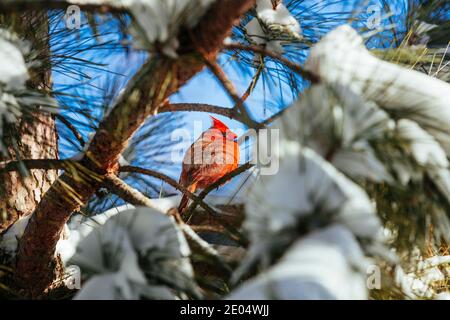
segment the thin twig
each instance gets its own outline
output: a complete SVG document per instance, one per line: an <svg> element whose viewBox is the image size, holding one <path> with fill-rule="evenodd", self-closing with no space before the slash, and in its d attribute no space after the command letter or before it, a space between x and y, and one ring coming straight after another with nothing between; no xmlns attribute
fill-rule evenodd
<svg viewBox="0 0 450 320"><path fill-rule="evenodd" d="M115 175L106 175L104 181L104 186L130 204L137 206L143 206L155 209L155 206L152 200L126 183ZM221 258L217 251L213 248L205 241L198 236L190 227L183 222L176 210L174 211L170 210L162 214L174 215L175 220L186 237L191 244L194 244L202 253L211 258L214 262L219 263L223 270L227 272L229 276L232 271L225 261Z"/></svg>
<svg viewBox="0 0 450 320"><path fill-rule="evenodd" d="M274 114L260 123L265 126L266 126L274 121L286 112L290 107L287 107Z"/></svg>
<svg viewBox="0 0 450 320"><path fill-rule="evenodd" d="M233 83L229 80L224 72L220 66L216 62L204 57L204 62L205 64L219 81L232 99L235 105L232 109L239 111L239 120L246 125L251 128L258 128L260 127L259 123L253 120L248 113L246 108Z"/></svg>
<svg viewBox="0 0 450 320"><path fill-rule="evenodd" d="M247 239L231 225L225 221L218 219L219 214L204 201L204 199L209 192L234 177L248 169L253 165L248 163L219 179L219 181L223 181L218 184L219 185L213 184L212 190L206 189L206 193L203 192L198 196L193 193L173 179L161 173L148 169L132 166L124 166L119 169L119 172L139 173L142 174L157 178L165 182L184 193L193 201L192 205L185 210L190 213L194 211L197 205L203 208L208 214L212 218L219 224L225 228L230 237L244 245L244 246L248 244Z"/></svg>
<svg viewBox="0 0 450 320"><path fill-rule="evenodd" d="M74 125L63 116L59 114L57 114L56 117L71 131L82 147L86 146L85 145L85 142L82 136L78 131Z"/></svg>
<svg viewBox="0 0 450 320"><path fill-rule="evenodd" d="M210 185L201 192L198 197L198 200L194 199L192 204L187 208L185 212L186 216L189 216L191 212L193 212L198 204L200 204L196 201L203 201L204 198L212 191L228 181L244 172L253 167L253 163L247 162L236 169L223 176L215 182Z"/></svg>
<svg viewBox="0 0 450 320"><path fill-rule="evenodd" d="M0 173L2 173L21 170L21 168L32 169L50 170L59 169L64 169L70 166L74 166L78 162L73 160L67 159L62 160L60 159L25 159L21 160L4 162L0 163Z"/></svg>
<svg viewBox="0 0 450 320"><path fill-rule="evenodd" d="M255 45L247 45L236 43L228 44L224 46L225 49L234 50L249 51L255 53L261 54L263 56L267 56L276 60L277 60L293 71L297 73L304 78L311 81L313 83L318 83L320 79L315 75L309 71L304 69L302 66L294 62L293 62L277 53L268 50L262 47Z"/></svg>
<svg viewBox="0 0 450 320"><path fill-rule="evenodd" d="M159 113L172 112L202 112L213 113L221 115L227 117L231 119L236 119L236 115L235 111L231 108L217 106L213 105L196 103L179 103L175 104L166 104L157 110Z"/></svg>
<svg viewBox="0 0 450 320"><path fill-rule="evenodd" d="M223 259L220 255L209 243L204 240L188 225L184 222L177 210L171 212L187 239L193 246L198 248L203 253L210 258L217 264L227 273L227 277L231 276L232 270L229 266Z"/></svg>
<svg viewBox="0 0 450 320"><path fill-rule="evenodd" d="M151 208L156 209L156 207L152 201L138 190L133 188L115 175L106 175L103 180L103 184L107 189L121 198L125 201L133 205L139 206L143 206Z"/></svg>
<svg viewBox="0 0 450 320"><path fill-rule="evenodd" d="M190 225L191 229L198 233L200 232L222 233L225 231L223 227L221 225L220 227L207 225Z"/></svg>
<svg viewBox="0 0 450 320"><path fill-rule="evenodd" d="M131 166L123 166L119 168L119 172L139 173L142 174L157 178L167 183L173 187L186 194L190 199L194 201L198 201L199 205L206 211L214 216L218 215L217 214L214 209L213 209L201 199L193 193L173 179L166 175L156 171L139 167Z"/></svg>
<svg viewBox="0 0 450 320"><path fill-rule="evenodd" d="M264 65L262 62L258 67L254 76L250 84L245 92L241 98L242 101L245 102L249 96L250 96L256 85L264 69Z"/></svg>
<svg viewBox="0 0 450 320"><path fill-rule="evenodd" d="M196 103L177 103L173 104L166 104L157 110L159 113L178 112L200 112L213 113L221 115L235 120L239 120L234 109L233 108L223 107L213 105ZM258 127L262 128L264 126L271 123L277 118L283 114L288 108L286 108L276 113L267 119L259 123ZM247 91L251 90L252 84L251 84L242 98L244 101L248 96L250 92Z"/></svg>

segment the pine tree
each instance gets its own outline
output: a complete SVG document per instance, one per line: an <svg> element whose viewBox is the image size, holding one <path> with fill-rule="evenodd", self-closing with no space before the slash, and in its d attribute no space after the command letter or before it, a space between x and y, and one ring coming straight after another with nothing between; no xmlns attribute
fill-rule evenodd
<svg viewBox="0 0 450 320"><path fill-rule="evenodd" d="M448 157L450 150L450 117L446 109L450 96L448 52L448 4L444 1L407 1L395 7L400 23L394 25L389 1L381 1L379 26L368 28L369 11L357 1L343 1L340 5L299 0L276 1L270 0L84 1L8 0L0 2L0 57L4 75L0 75L1 184L0 265L1 296L33 298L71 296L88 299L101 295L108 298L271 298L286 299L321 298L356 299L373 298L436 298L448 295L448 247L450 231L450 175ZM169 171L171 166L166 160L175 146L169 135L183 123L179 112L200 112L220 115L237 121L249 131L280 130L278 148L271 153L273 164L279 160L279 172L265 176L263 164L250 157L239 168L196 195L188 192ZM203 70L210 72L229 97L233 106L218 106L190 101L174 104L173 96ZM124 70L111 70L102 61L115 51L132 61ZM234 201L234 194L221 189L217 200L209 194L231 179L238 182L242 201ZM80 266L83 277L82 290L73 292L69 264ZM78 80L77 89L53 83L51 76L56 72ZM251 80L243 94L229 76L229 69ZM182 191L192 200L182 217L176 209ZM380 286L368 287L368 269L381 272ZM253 96L270 97L274 104L249 105ZM97 88L86 69L103 75L102 88ZM260 135L253 141L240 140L243 148L256 146L262 139ZM285 103L286 86L290 88L291 102Z"/></svg>

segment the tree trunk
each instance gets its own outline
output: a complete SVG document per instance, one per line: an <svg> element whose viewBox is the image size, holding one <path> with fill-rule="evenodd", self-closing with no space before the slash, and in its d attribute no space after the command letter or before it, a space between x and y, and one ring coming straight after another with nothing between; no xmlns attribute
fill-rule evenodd
<svg viewBox="0 0 450 320"><path fill-rule="evenodd" d="M180 58L176 60L155 57L142 68L129 83L129 87L124 91L112 110L100 125L84 157L76 170L66 170L50 188L35 211L20 241L17 259L16 273L17 281L34 297L39 297L48 289L52 282L55 248L61 231L73 212L86 203L99 187L104 176L117 170L119 157L133 135L149 116L156 113L165 99L204 67L203 61L198 54L199 50L209 58L214 58L223 46L223 42L238 18L254 5L255 0L221 0L216 2L194 30L186 33L180 38L181 46L186 52L180 52Z"/></svg>
<svg viewBox="0 0 450 320"><path fill-rule="evenodd" d="M11 172L1 175L2 184L0 184L0 235L20 217L31 214L40 202L43 196L57 178L57 170L30 170L28 175L23 177L20 172ZM9 130L9 136L5 131L5 138L10 159L0 158L0 161L24 159L38 159L57 158L58 154L57 141L57 136L54 118L50 115L37 112L30 117L23 118ZM33 48L44 45L48 46L48 32L47 17L45 13L29 13L25 16L14 14L2 19L8 19L16 32L30 41ZM32 73L31 81L28 85L33 88L44 90L51 86L51 70L47 69L37 73Z"/></svg>

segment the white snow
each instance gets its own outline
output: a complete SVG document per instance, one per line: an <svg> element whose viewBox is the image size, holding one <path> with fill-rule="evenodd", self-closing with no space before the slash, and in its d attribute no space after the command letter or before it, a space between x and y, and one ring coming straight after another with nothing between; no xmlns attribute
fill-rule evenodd
<svg viewBox="0 0 450 320"><path fill-rule="evenodd" d="M414 23L415 31L413 28L413 33L411 36L409 41L412 41L412 47L420 47L424 48L430 40L431 39L428 33L434 29L438 28L439 26L434 24L430 24L423 21L416 20Z"/></svg>
<svg viewBox="0 0 450 320"><path fill-rule="evenodd" d="M435 297L436 300L450 300L450 293L448 292L444 292L437 294Z"/></svg>
<svg viewBox="0 0 450 320"><path fill-rule="evenodd" d="M99 224L92 224L79 229L79 239L76 247L76 251L67 263L76 265L81 268L82 273L93 274L76 296L76 299L136 299L143 295L153 298L176 298L166 287L149 284L138 261L138 256L146 261L153 271L158 270L162 274L168 273L172 277L182 273L187 279L192 278L193 272L189 260L190 251L184 236L171 217L153 209L140 207L129 210L122 208L114 209L94 218ZM76 222L71 222L71 226L75 226Z"/></svg>
<svg viewBox="0 0 450 320"><path fill-rule="evenodd" d="M277 174L268 176L261 176L258 182L251 190L245 207L247 216L244 225L250 232L252 240L256 242L282 230L296 225L300 218L309 215L319 214L318 210L332 214L330 218L345 224L356 234L363 237L374 238L379 232L379 221L375 214L374 208L365 192L358 186L339 172L310 149L298 147L298 149L283 147L286 143L282 141L280 149L284 151L280 164L280 169Z"/></svg>
<svg viewBox="0 0 450 320"><path fill-rule="evenodd" d="M415 159L420 165L447 169L449 164L445 152L434 138L419 126L416 122L406 119L402 119L397 122L397 130L400 137L410 143L411 152Z"/></svg>
<svg viewBox="0 0 450 320"><path fill-rule="evenodd" d="M301 28L299 23L282 2L281 0L274 9L274 7L271 0L256 0L256 11L259 18L266 24L270 26L273 25L280 25L286 28L290 33L297 34L301 34Z"/></svg>
<svg viewBox="0 0 450 320"><path fill-rule="evenodd" d="M26 43L16 39L14 35L5 30L0 28L0 113L0 139L3 133L3 122L11 123L16 121L17 118L21 116L22 112L21 113L19 102L12 92L26 88L25 87L25 83L29 77L27 67L23 55L27 50Z"/></svg>
<svg viewBox="0 0 450 320"><path fill-rule="evenodd" d="M24 88L25 81L28 80L28 71L24 60L22 50L14 44L6 39L2 37L2 33L0 31L0 70L3 70L0 74L0 87L4 86L4 89L9 90L14 89L18 90Z"/></svg>
<svg viewBox="0 0 450 320"><path fill-rule="evenodd" d="M316 45L312 48L306 64L306 68L327 83L347 86L357 94L361 95L365 100L375 102L380 107L388 111L395 111L400 117L415 121L441 144L447 155L450 155L450 108L447 107L450 100L450 84L422 73L399 66L376 58L365 48L362 37L348 25L344 25L337 28L328 34Z"/></svg>
<svg viewBox="0 0 450 320"><path fill-rule="evenodd" d="M244 283L229 295L228 299L244 300L251 299L367 299L366 278L365 270L369 262L364 256L357 241L349 230L340 224L336 224L320 230L316 231L294 243L276 265L252 279Z"/></svg>
<svg viewBox="0 0 450 320"><path fill-rule="evenodd" d="M248 22L245 26L245 28L247 35L251 38L252 42L258 45L264 45L267 43L266 36L257 18L254 18ZM275 49L277 53L280 49L278 46L274 47L268 47L273 50Z"/></svg>
<svg viewBox="0 0 450 320"><path fill-rule="evenodd" d="M131 13L135 20L135 24L131 31L135 38L134 40L136 47L152 50L154 46L157 42L162 44L162 50L165 55L173 58L177 57L176 51L179 45L177 38L180 28L184 27L193 28L215 0L69 0L70 3L81 5L90 4L103 4L125 9Z"/></svg>
<svg viewBox="0 0 450 320"><path fill-rule="evenodd" d="M385 167L376 156L368 141L380 138L387 130L391 130L395 127L394 123L385 112L373 103L367 102L347 88L337 85L327 85L319 84L311 87L303 93L301 99L286 111L282 118L275 122L273 127L281 130L282 139L292 141L302 141L322 156L327 158L336 168L351 177L364 177L376 182L393 180Z"/></svg>
<svg viewBox="0 0 450 320"><path fill-rule="evenodd" d="M98 299L105 295L114 294L116 299L137 299L139 296L139 292L133 288L133 283L146 284L146 280L144 275L138 264L138 256L134 249L128 234L124 228L116 226L113 233L103 233L104 237L100 240L93 234L81 242L78 250L81 252L73 259L78 265L101 274L92 277L77 295L74 299ZM104 252L109 254L118 260L111 262L119 265L106 265L107 261L102 261L105 254L102 254L102 246L106 246ZM100 291L101 288L106 286L114 288L110 292L106 291ZM109 245L113 252L107 252ZM112 224L106 224L102 229ZM117 267L119 271L115 271Z"/></svg>
<svg viewBox="0 0 450 320"><path fill-rule="evenodd" d="M0 244L0 248L9 254L13 255L16 251L18 246L18 242L22 236L29 221L31 215L23 216L18 219L12 226L10 226L6 233L5 232L1 238Z"/></svg>
<svg viewBox="0 0 450 320"><path fill-rule="evenodd" d="M257 263L266 268L274 247L278 250L303 234L298 235L298 228L303 224L302 219L309 217L308 221L313 221L309 227L320 228L327 224L339 223L359 237L374 240L381 240L381 225L374 208L366 193L358 186L310 149L301 146L294 141L282 140L280 147L280 170L274 175L263 175L250 191L245 206L246 218L244 222L244 228L248 231L251 242L247 255L233 276L232 281L237 281L247 271L249 267Z"/></svg>
<svg viewBox="0 0 450 320"><path fill-rule="evenodd" d="M323 156L333 149L333 157L329 160L341 171L352 177L364 177L378 182L383 181L392 182L392 178L388 172L395 172L399 181L405 185L412 179L423 179L424 172L432 179L445 197L450 201L450 179L449 164L447 158L450 154L450 110L447 105L450 100L450 85L442 81L376 58L365 48L362 38L349 25L344 25L327 34L312 50L305 67L321 78L324 85L315 85L307 91L296 109L291 112L290 122L302 122L303 138L307 144ZM384 138L381 134L403 140L407 153L404 157L411 157L421 168L393 160L388 163L383 163L379 161L368 143L369 139L383 142ZM393 111L400 120L396 124L386 112ZM294 129L294 134L290 133L290 139L295 134L299 135L300 129ZM333 102L332 95L340 98ZM294 119L295 112L299 116Z"/></svg>
<svg viewBox="0 0 450 320"><path fill-rule="evenodd" d="M405 273L401 267L397 267L395 271L396 282L407 296L413 299L421 298L432 299L449 299L448 293L440 294L437 293L433 285L436 282L442 282L446 280L446 276L450 270L450 267L444 265L450 265L450 256L433 256L433 257L422 260L417 264L417 269L409 273Z"/></svg>
<svg viewBox="0 0 450 320"><path fill-rule="evenodd" d="M75 215L65 227L67 237L62 237L58 242L56 248L56 254L58 254L66 265L76 252L79 242L86 237L97 228L101 227L112 217L124 211L136 208L132 205L126 204L118 207L115 207L95 216L87 218L81 215Z"/></svg>
<svg viewBox="0 0 450 320"><path fill-rule="evenodd" d="M339 225L346 233L369 240L366 247L377 245L381 249L384 239L380 222L372 202L364 191L335 167L323 158L332 148L343 152L338 156L341 162L345 156L355 159L353 163L371 161L361 165L360 172L371 170L385 179L389 177L383 165L375 156L366 140L383 135L385 130L392 130L395 126L386 113L372 103L366 103L354 93L336 84L330 91L329 86L315 85L304 93L299 105L295 105L274 122L271 129L279 131L280 140L277 148L272 148L270 155L279 159L279 171L272 175L262 175L254 186L250 189L245 207L246 216L244 227L248 232L251 243L246 256L230 280L235 283L252 267L256 265L263 270L271 266L274 249L281 253L297 240L307 239L314 232L320 233L330 225ZM283 280L282 274L288 275L288 270L276 263L266 274L276 274L287 287L283 289L289 297L280 293L282 298L307 298L306 285L320 297L337 298L333 293L338 289L323 289L321 285L307 283L299 274L299 292L290 292L289 283L295 283L296 279L293 275ZM347 264L354 266L365 261L358 243L354 240L355 250L361 254L335 258L338 271L342 277L350 276L344 271L351 268ZM250 296L254 298L269 297L260 287L272 282L260 275L250 286L260 293L251 294L245 290L238 297ZM345 246L338 236L324 236L322 240L330 246L334 244ZM360 293L359 298L365 298L367 293L363 283ZM318 153L306 146L312 145ZM270 154L265 150L261 150L263 154ZM339 144L332 138L338 138ZM322 264L327 268L327 261ZM285 253L282 260L289 254ZM260 145L263 149L268 146Z"/></svg>
<svg viewBox="0 0 450 320"><path fill-rule="evenodd" d="M30 219L33 215L21 216L14 224L12 224L0 239L0 249L9 255L14 256L17 252L19 241L23 235ZM71 256L74 252L74 247L66 237L69 231L66 225L64 231L62 234L57 246L57 253L62 253L63 258L67 258ZM71 239L77 238L76 232Z"/></svg>
<svg viewBox="0 0 450 320"><path fill-rule="evenodd" d="M281 2L274 8L271 0L257 0L256 5L256 17L251 20L245 27L246 32L252 42L258 45L265 45L268 50L280 53L283 53L283 43L290 39L293 40L302 40L302 30L300 24L292 15L283 3Z"/></svg>
<svg viewBox="0 0 450 320"><path fill-rule="evenodd" d="M40 105L42 111L54 112L57 105L56 101L49 97L44 96L38 93L27 90L25 84L29 77L27 66L24 57L30 50L28 42L20 40L16 35L4 29L0 28L0 119L0 138L2 137L3 131L3 122L11 123L15 122L22 114L23 108L29 106Z"/></svg>
<svg viewBox="0 0 450 320"><path fill-rule="evenodd" d="M439 189L450 203L450 178L449 163L445 152L435 138L420 127L416 122L406 119L400 119L397 124L397 130L398 136L409 144L409 148L412 155L419 165L423 166L425 171L429 176L435 182ZM417 172L408 172L407 169L403 169L403 180L408 181Z"/></svg>
<svg viewBox="0 0 450 320"><path fill-rule="evenodd" d="M446 264L449 264L450 266L450 255L446 255L444 256L434 256L426 259L418 264L418 269L422 270L427 268L431 268L439 266Z"/></svg>

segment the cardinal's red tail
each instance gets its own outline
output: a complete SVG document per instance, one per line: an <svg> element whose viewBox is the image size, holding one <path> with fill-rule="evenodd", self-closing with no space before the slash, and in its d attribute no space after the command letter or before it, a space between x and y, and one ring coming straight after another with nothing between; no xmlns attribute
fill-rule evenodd
<svg viewBox="0 0 450 320"><path fill-rule="evenodd" d="M190 198L189 197L186 193L184 193L179 205L178 210L178 211L181 215L187 206ZM192 184L194 185L191 185L186 189L192 193L195 192L196 188L196 184Z"/></svg>

